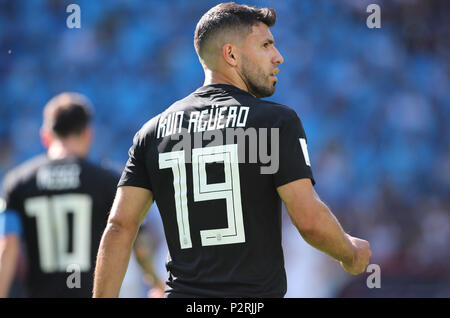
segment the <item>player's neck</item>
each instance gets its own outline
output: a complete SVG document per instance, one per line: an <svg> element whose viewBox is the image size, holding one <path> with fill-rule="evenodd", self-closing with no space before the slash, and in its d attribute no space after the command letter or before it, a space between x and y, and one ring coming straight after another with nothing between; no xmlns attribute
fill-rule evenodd
<svg viewBox="0 0 450 318"><path fill-rule="evenodd" d="M226 74L206 69L205 72L205 77L204 86L208 85L219 84L225 84L234 86L247 92L249 92L247 85L245 83L240 77Z"/></svg>
<svg viewBox="0 0 450 318"><path fill-rule="evenodd" d="M47 153L48 157L52 160L56 160L63 159L69 157L79 157L84 158L87 154L84 148L78 143L72 140L54 140L48 149Z"/></svg>

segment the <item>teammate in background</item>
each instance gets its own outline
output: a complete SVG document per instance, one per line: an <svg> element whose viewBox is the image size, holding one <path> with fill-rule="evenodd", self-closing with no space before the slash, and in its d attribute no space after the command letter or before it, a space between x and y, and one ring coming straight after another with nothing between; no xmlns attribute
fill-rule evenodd
<svg viewBox="0 0 450 318"><path fill-rule="evenodd" d="M106 225L107 217L113 201L119 176L115 173L86 161L92 139L91 116L91 104L85 96L75 93L62 93L49 101L44 110L41 137L44 146L48 149L47 154L36 157L14 169L5 178L3 188L5 204L0 214L0 297L7 297L13 279L20 250L20 237L24 238L28 260L28 272L26 282L27 297L91 297L96 256L102 233Z"/></svg>
<svg viewBox="0 0 450 318"><path fill-rule="evenodd" d="M163 298L164 296L165 283L159 278L154 267L153 259L153 255L154 247L150 245L151 239L149 234L148 236L147 230L141 226L139 230L135 241L133 246L135 258L137 261L144 274L145 282L150 288L148 292L147 297L152 298Z"/></svg>
<svg viewBox="0 0 450 318"><path fill-rule="evenodd" d="M170 254L166 266L169 273L166 289L166 297L283 297L287 287L281 239L281 199L285 204L292 221L302 236L308 243L339 261L345 270L351 274L363 273L371 255L369 242L348 235L328 208L319 198L313 187L315 183L307 153L305 133L296 112L285 106L259 99L273 94L282 57L274 45L274 39L269 29L275 24L276 17L274 9L261 9L233 3L222 3L209 10L199 21L195 30L194 45L205 72L205 85L183 99L176 102L161 114L148 121L135 136L129 159L122 175L107 227L101 241L95 273L94 297L114 297L118 294L127 265L133 240L140 225L155 198L161 215ZM272 154L278 150L278 169L270 173L262 173L263 160L253 163L246 160L252 153L251 145L263 145L273 138L276 142L272 146ZM251 132L271 132L264 142L258 134L247 144L236 137L223 143L220 137L236 128L245 129L251 139ZM215 146L210 145L212 132L220 133L214 140ZM244 162L237 158L240 153L246 154ZM180 141L176 136L183 137L184 146L180 148Z"/></svg>

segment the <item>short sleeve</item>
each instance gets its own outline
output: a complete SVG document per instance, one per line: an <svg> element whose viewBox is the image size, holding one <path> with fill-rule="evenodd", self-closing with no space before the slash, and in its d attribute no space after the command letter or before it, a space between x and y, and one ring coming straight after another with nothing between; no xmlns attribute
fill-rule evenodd
<svg viewBox="0 0 450 318"><path fill-rule="evenodd" d="M22 234L22 226L19 214L13 209L15 203L13 199L11 183L9 181L12 179L10 175L5 178L3 185L3 193L0 197L0 238L7 235L11 234L15 234L19 236Z"/></svg>
<svg viewBox="0 0 450 318"><path fill-rule="evenodd" d="M119 181L118 186L132 186L144 188L152 190L148 172L145 159L146 148L145 140L142 136L140 132L137 132L133 140L133 144L129 151L129 158Z"/></svg>
<svg viewBox="0 0 450 318"><path fill-rule="evenodd" d="M12 210L6 210L1 212L0 213L0 238L9 235L13 234L14 235L21 236L23 231L22 229L22 225L19 214L18 213Z"/></svg>
<svg viewBox="0 0 450 318"><path fill-rule="evenodd" d="M19 213L20 207L20 199L18 195L21 191L19 188L19 178L15 169L5 176L2 185L2 193L0 193L0 237L11 234L14 234L19 236L22 235L23 231L21 218Z"/></svg>
<svg viewBox="0 0 450 318"><path fill-rule="evenodd" d="M314 186L315 182L313 176L307 148L307 139L301 122L296 113L292 111L291 115L283 123L279 131L279 169L274 175L274 182L276 187L289 183L298 179L309 178Z"/></svg>

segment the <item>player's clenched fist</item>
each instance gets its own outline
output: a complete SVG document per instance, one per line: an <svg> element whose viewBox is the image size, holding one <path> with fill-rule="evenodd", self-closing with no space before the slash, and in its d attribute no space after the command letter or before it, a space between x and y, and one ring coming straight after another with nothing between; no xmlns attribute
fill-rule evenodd
<svg viewBox="0 0 450 318"><path fill-rule="evenodd" d="M351 236L347 234L347 236L352 244L354 249L354 254L353 263L349 264L342 262L341 263L342 266L349 274L356 275L360 274L364 272L369 263L370 258L372 254L370 250L370 244L368 241Z"/></svg>

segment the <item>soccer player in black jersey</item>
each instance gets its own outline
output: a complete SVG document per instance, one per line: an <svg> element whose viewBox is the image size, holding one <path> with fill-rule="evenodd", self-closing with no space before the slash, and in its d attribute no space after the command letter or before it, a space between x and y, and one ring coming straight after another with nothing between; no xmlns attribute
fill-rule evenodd
<svg viewBox="0 0 450 318"><path fill-rule="evenodd" d="M41 132L41 138L48 152L30 160L9 172L5 178L3 185L3 194L6 205L0 213L0 297L6 297L13 277L20 247L20 236L24 238L28 263L28 273L26 281L27 297L91 297L94 267L99 244L115 194L119 175L84 160L90 148L92 135L90 126L91 114L89 103L86 97L75 93L62 93L49 101L44 110L44 120Z"/></svg>
<svg viewBox="0 0 450 318"><path fill-rule="evenodd" d="M166 285L166 297L283 297L287 289L281 238L281 201L284 201L292 221L307 242L339 261L347 272L354 274L363 273L371 255L368 242L346 234L335 217L314 191L314 180L308 155L306 137L300 120L294 110L285 106L259 99L274 94L279 64L283 64L283 58L274 46L274 40L269 28L274 25L276 17L273 9L262 9L231 3L223 3L212 8L200 19L195 30L194 45L205 72L205 84L185 98L176 102L163 112L146 123L137 133L129 153L129 159L122 175L107 227L103 236L98 255L94 286L94 297L106 297L117 296L127 265L131 246L137 230L154 199L157 203L162 219L169 250L169 257L166 265L169 275Z"/></svg>

